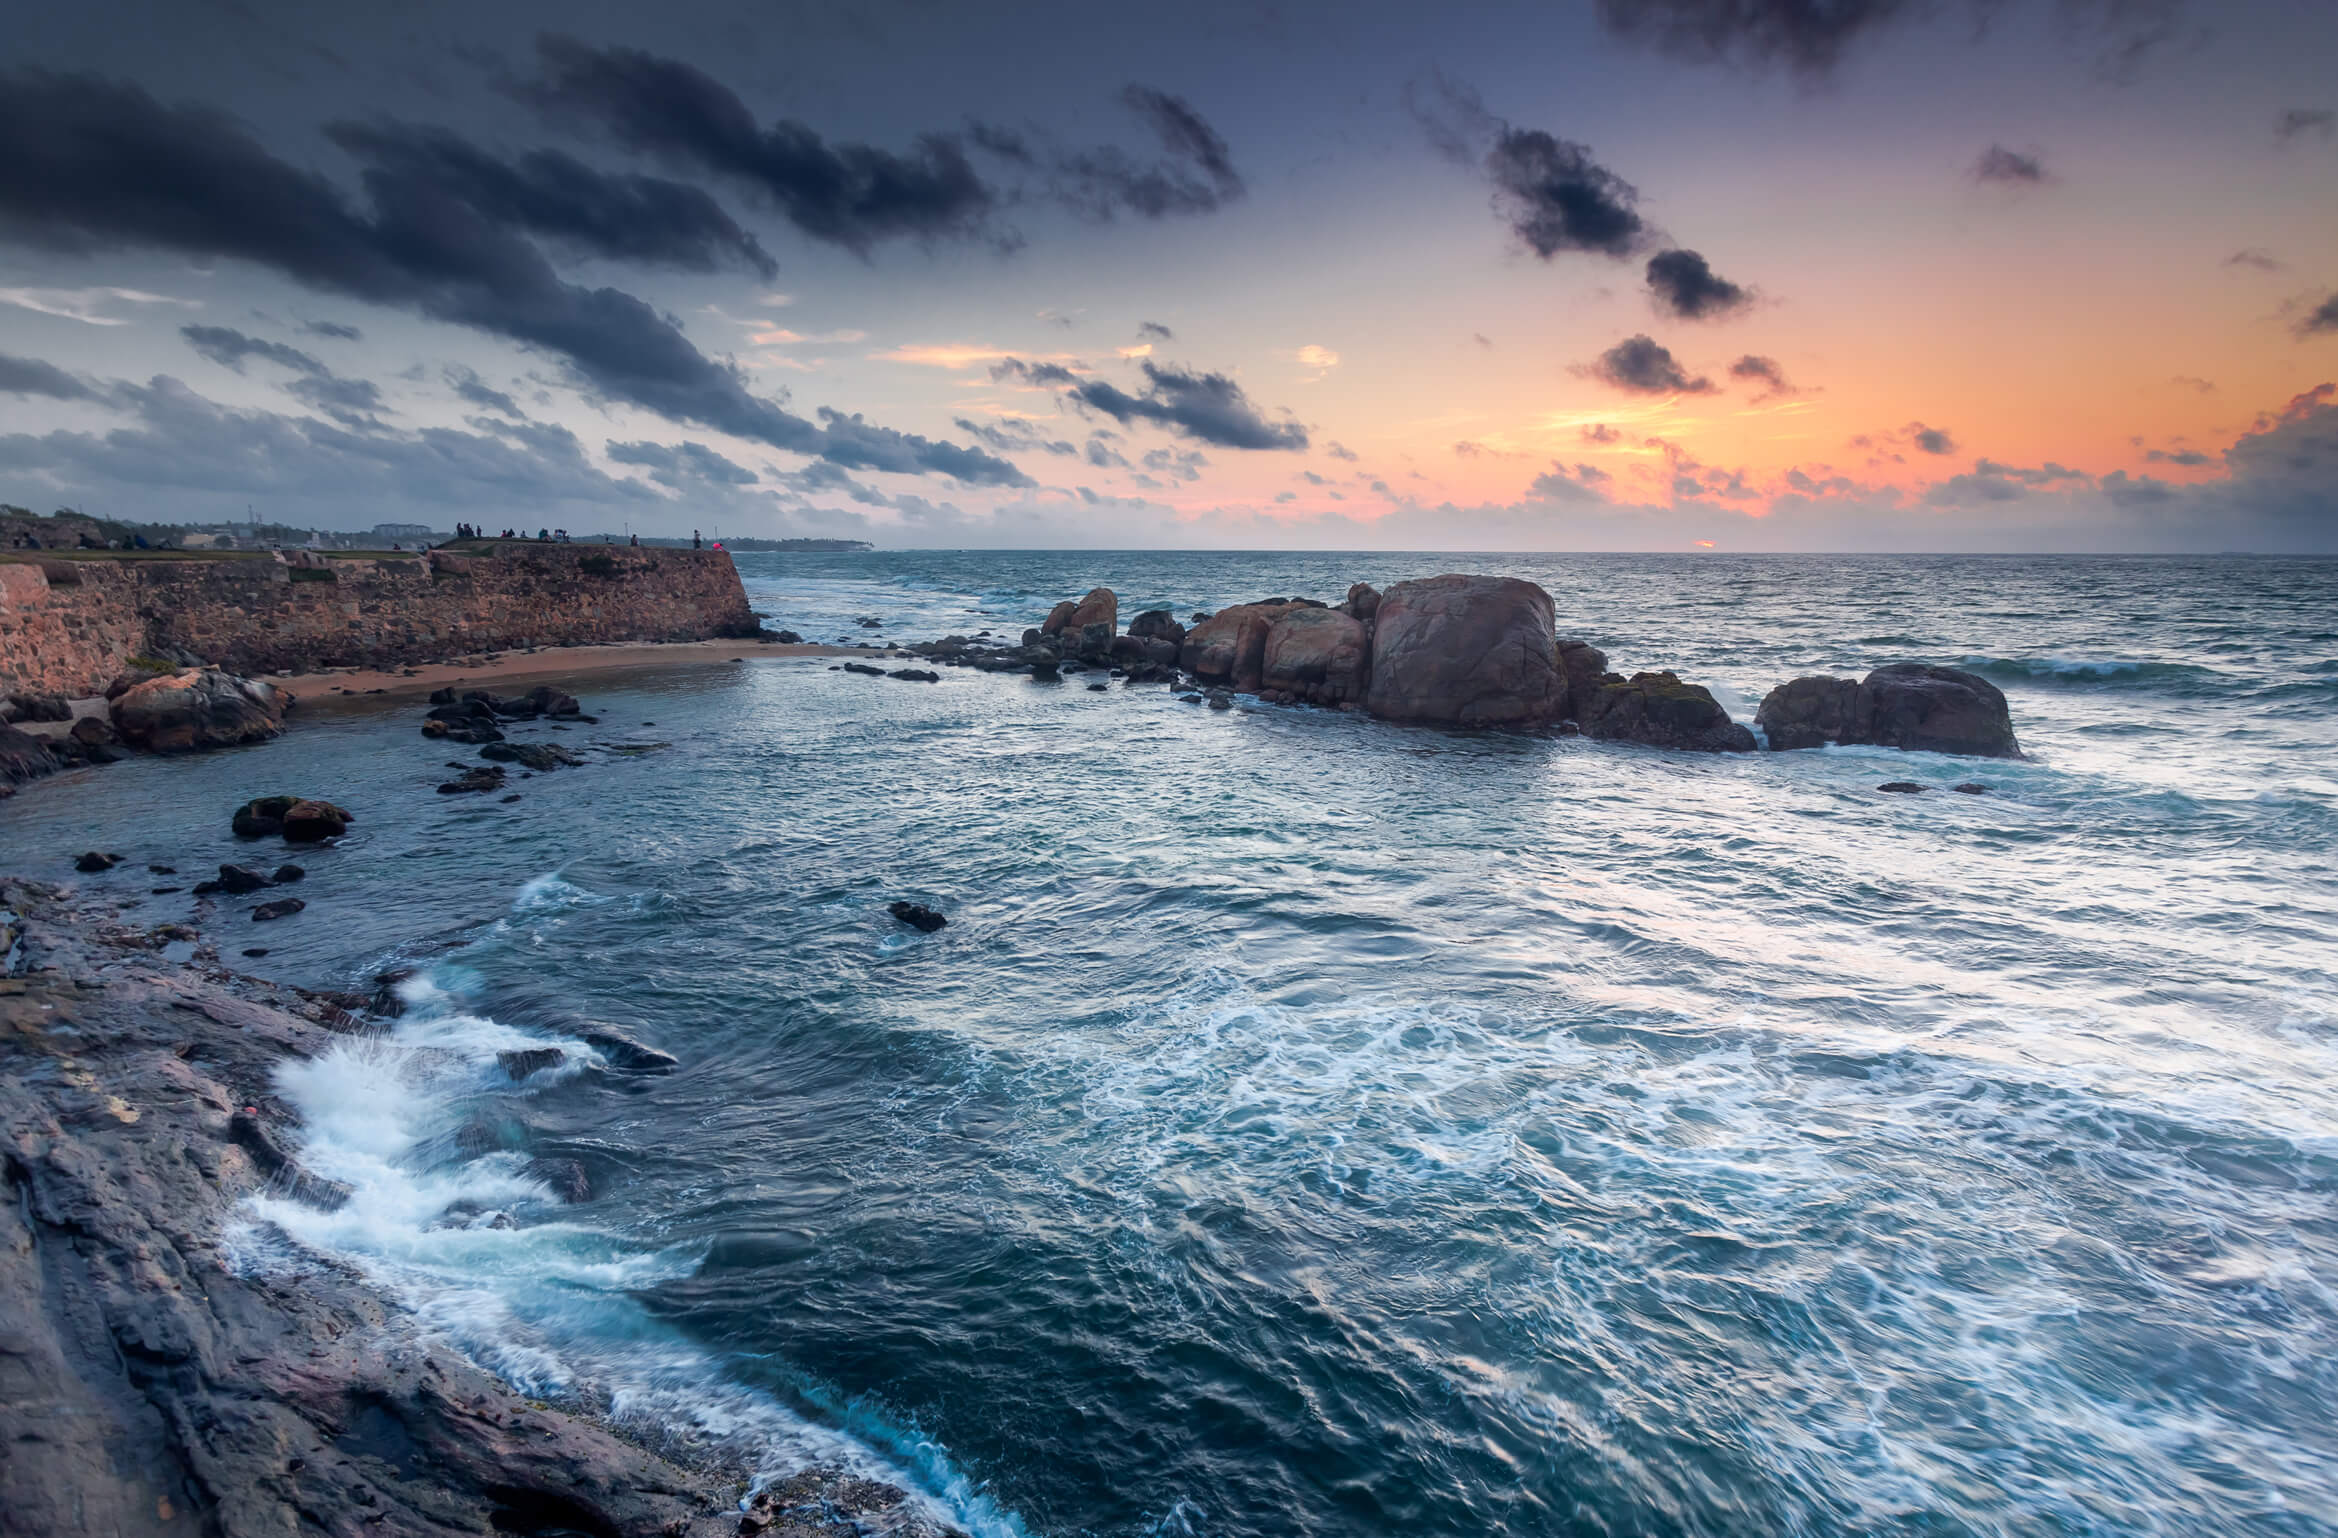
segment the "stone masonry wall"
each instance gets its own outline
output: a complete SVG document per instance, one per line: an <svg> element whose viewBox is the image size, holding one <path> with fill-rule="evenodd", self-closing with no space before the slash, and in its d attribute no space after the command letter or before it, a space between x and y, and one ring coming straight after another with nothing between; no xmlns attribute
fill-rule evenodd
<svg viewBox="0 0 2338 1538"><path fill-rule="evenodd" d="M682 641L752 633L757 626L728 553L579 545L500 544L472 554L434 551L419 559L342 559L308 556L304 566L261 560L0 563L0 691L98 693L132 655L175 648L246 675L343 666L392 667L485 650L634 641Z"/></svg>

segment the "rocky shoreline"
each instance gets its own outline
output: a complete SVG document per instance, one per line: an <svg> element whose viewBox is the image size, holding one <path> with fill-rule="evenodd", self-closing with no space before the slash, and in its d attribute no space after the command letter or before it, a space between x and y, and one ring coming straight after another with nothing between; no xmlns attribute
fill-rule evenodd
<svg viewBox="0 0 2338 1538"><path fill-rule="evenodd" d="M321 1054L343 1037L385 1030L389 997L321 994L229 971L200 943L191 964L163 960L161 947L193 937L176 924L147 929L65 887L0 878L0 1181L0 1446L0 1509L10 1535L375 1535L518 1534L638 1538L883 1534L941 1538L941 1529L903 1491L831 1470L806 1471L748 1496L746 1470L699 1463L637 1443L583 1405L557 1407L522 1397L433 1336L346 1268L315 1254L263 1268L237 1262L225 1236L254 1192L330 1207L351 1194L300 1169L290 1111L273 1090L280 1064Z"/></svg>

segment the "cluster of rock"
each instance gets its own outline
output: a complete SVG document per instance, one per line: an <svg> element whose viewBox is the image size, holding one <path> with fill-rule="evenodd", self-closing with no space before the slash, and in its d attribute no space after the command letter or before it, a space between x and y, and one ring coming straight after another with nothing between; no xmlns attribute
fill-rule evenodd
<svg viewBox="0 0 2338 1538"><path fill-rule="evenodd" d="M0 794L7 794L15 785L69 768L117 762L133 750L157 753L182 753L256 742L279 735L295 696L264 682L208 667L181 668L167 663L126 669L107 689L101 714L94 696L86 713L62 696L13 694L0 701Z"/></svg>
<svg viewBox="0 0 2338 1538"><path fill-rule="evenodd" d="M1666 671L1612 672L1604 652L1582 640L1558 638L1553 600L1539 585L1511 577L1447 575L1396 583L1383 592L1358 582L1337 605L1299 597L1269 598L1179 620L1167 609L1141 612L1118 634L1118 597L1107 587L1059 604L1015 646L953 636L907 649L939 662L1040 678L1104 668L1132 683L1185 684L1192 699L1223 707L1241 692L1271 704L1305 704L1366 713L1390 721L1454 727L1551 728L1596 738L1685 751L1748 752L1761 745L1752 729L1733 720L1709 689ZM1976 675L1922 664L1895 664L1858 681L1807 677L1773 690L1756 719L1775 749L1855 742L1989 756L2019 756L2003 695Z"/></svg>
<svg viewBox="0 0 2338 1538"><path fill-rule="evenodd" d="M479 688L460 692L445 686L429 696L430 707L421 730L424 736L470 745L497 743L505 739L498 723L544 719L591 722L575 698L548 685L539 685L525 695L507 698Z"/></svg>

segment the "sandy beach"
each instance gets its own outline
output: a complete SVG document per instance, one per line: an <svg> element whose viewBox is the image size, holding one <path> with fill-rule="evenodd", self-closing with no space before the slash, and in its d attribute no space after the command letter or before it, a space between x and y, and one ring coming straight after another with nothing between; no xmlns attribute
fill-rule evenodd
<svg viewBox="0 0 2338 1538"><path fill-rule="evenodd" d="M350 695L425 695L442 687L493 687L508 683L576 678L583 675L637 667L799 657L892 657L905 655L890 649L862 649L812 643L782 644L732 638L694 642L613 644L477 654L465 658L394 670L332 669L314 673L267 675L267 681L304 699L327 699Z"/></svg>

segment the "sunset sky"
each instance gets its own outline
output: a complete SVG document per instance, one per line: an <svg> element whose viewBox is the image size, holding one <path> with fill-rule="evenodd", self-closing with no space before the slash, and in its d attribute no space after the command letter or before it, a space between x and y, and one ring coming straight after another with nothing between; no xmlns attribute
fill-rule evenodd
<svg viewBox="0 0 2338 1538"><path fill-rule="evenodd" d="M2325 0L2006 0L1994 6L1686 0L1454 5L437 4L345 7L220 3L22 11L0 77L0 502L171 522L244 515L338 528L394 521L868 538L882 545L1750 550L2338 550L2338 7Z"/></svg>

